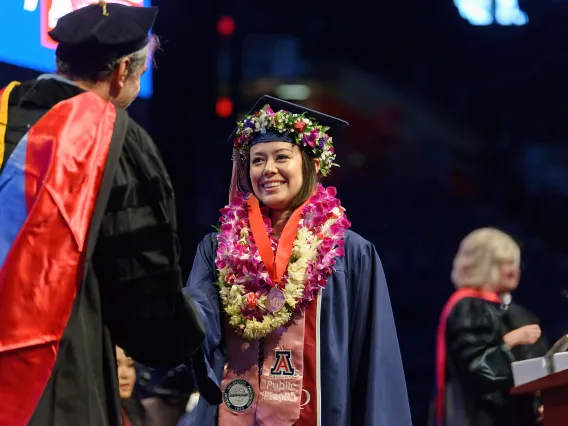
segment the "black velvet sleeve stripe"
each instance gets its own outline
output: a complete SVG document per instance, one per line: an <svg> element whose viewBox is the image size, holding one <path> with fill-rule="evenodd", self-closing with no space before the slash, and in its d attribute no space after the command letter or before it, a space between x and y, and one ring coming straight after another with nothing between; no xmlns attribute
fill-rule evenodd
<svg viewBox="0 0 568 426"><path fill-rule="evenodd" d="M164 251L155 250L135 253L131 256L125 257L116 257L112 259L107 259L107 267L111 270L119 270L124 272L120 276L116 276L112 281L121 282L127 279L135 279L140 276L161 273L164 271L179 270L178 262L173 261L173 255L169 255Z"/></svg>
<svg viewBox="0 0 568 426"><path fill-rule="evenodd" d="M127 295L129 294L142 300L151 299L150 304L154 303L155 299L163 296L167 297L180 291L167 283L175 282L180 279L180 271L176 269L174 270L166 270L157 272L153 274L146 274L142 276L121 281L115 282L115 286L120 289L119 292ZM162 283L165 285L158 285Z"/></svg>
<svg viewBox="0 0 568 426"><path fill-rule="evenodd" d="M176 234L176 229L166 215L168 207L165 205L159 205L157 206L149 206L132 209L127 209L106 215L103 221L100 234L104 238L118 236L139 231L147 228L151 228L159 226L169 227L169 233Z"/></svg>
<svg viewBox="0 0 568 426"><path fill-rule="evenodd" d="M169 199L173 196L173 191L171 187L164 186L158 177L156 176L149 179L143 186L139 183L132 186L127 185L115 186L107 205L107 212L111 213L127 209L159 204L159 203Z"/></svg>
<svg viewBox="0 0 568 426"><path fill-rule="evenodd" d="M118 257L123 253L129 255L146 251L150 251L154 249L161 250L174 251L174 239L175 237L169 224L157 225L140 229L136 229L131 232L121 234L113 236L100 236L98 243L98 249L104 252L115 253Z"/></svg>

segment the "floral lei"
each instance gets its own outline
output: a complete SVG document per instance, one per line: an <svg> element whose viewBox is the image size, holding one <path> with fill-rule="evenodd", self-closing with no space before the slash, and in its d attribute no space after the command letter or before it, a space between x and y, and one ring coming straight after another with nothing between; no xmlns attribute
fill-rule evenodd
<svg viewBox="0 0 568 426"><path fill-rule="evenodd" d="M336 158L333 145L333 139L326 133L330 128L319 124L315 121L305 117L305 113L299 114L294 114L284 110L281 110L275 113L268 104L265 106L251 115L247 115L243 120L238 123L234 141L234 149L243 155L247 153L251 143L255 136L255 133L266 133L267 130L273 130L285 134L287 133L294 137L296 145L305 149L309 149L316 158L320 159L320 172L323 176L327 176L330 172L332 166L338 166L333 162Z"/></svg>
<svg viewBox="0 0 568 426"><path fill-rule="evenodd" d="M339 200L335 198L336 190L332 186L325 189L318 184L316 191L303 208L302 213L287 269L279 285L284 298L281 308L275 311L268 308L270 301L270 293L275 286L265 267L253 238L248 217L247 204L248 194L239 193L232 201L230 205L221 210L222 214L216 261L221 300L230 323L245 340L256 340L285 325L291 320L302 313L318 291L326 286L327 279L333 273L336 257L345 255L343 247L345 232L351 225ZM271 234L270 222L265 207L262 212L273 250L276 250L278 242Z"/></svg>

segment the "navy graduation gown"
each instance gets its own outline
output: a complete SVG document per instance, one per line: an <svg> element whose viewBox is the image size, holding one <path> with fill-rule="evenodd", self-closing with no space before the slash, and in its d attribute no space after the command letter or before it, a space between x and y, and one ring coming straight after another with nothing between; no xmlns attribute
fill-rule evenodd
<svg viewBox="0 0 568 426"><path fill-rule="evenodd" d="M354 232L347 231L345 239L345 257L337 257L336 272L331 275L321 296L320 335L320 391L321 404L319 424L329 426L411 426L411 420L404 374L390 300L382 265L373 245ZM194 359L194 372L201 395L198 406L181 420L180 426L217 426L217 404L221 403L220 385L226 358L222 335L222 314L216 281L215 259L217 246L216 234L212 233L206 236L199 245L192 270L184 292L192 298L206 325L207 335L201 351Z"/></svg>

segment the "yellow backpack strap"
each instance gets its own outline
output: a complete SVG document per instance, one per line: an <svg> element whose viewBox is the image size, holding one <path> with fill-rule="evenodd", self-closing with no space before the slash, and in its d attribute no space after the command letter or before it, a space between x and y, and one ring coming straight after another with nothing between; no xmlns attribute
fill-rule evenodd
<svg viewBox="0 0 568 426"><path fill-rule="evenodd" d="M0 94L0 168L1 170L4 158L5 148L5 140L6 132L8 121L8 106L10 94L13 89L21 83L14 81L4 88L4 89Z"/></svg>

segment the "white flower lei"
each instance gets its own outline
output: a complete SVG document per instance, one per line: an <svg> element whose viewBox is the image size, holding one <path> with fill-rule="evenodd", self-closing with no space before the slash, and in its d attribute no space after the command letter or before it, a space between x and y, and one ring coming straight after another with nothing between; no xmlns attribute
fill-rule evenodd
<svg viewBox="0 0 568 426"><path fill-rule="evenodd" d="M230 324L247 340L258 339L285 325L296 315L300 315L317 292L326 285L327 279L332 272L336 257L343 255L343 241L345 233L350 224L338 200L334 197L336 189L332 188L325 189L318 185L317 192L304 207L288 265L280 286L285 302L283 308L275 312L267 311L267 296L274 285L260 257L250 231L246 206L247 195L240 194L223 210L216 261L218 272L218 284L222 303ZM277 240L270 238L274 250Z"/></svg>

